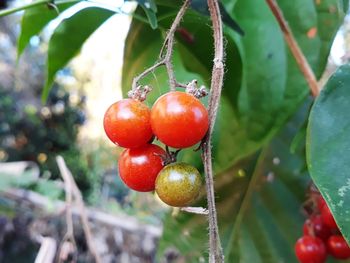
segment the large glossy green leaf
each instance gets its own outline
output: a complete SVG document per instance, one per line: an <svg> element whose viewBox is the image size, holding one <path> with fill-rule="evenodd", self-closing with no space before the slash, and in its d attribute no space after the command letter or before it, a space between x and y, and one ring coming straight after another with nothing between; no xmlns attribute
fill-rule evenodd
<svg viewBox="0 0 350 263"><path fill-rule="evenodd" d="M216 173L216 188L220 228L227 262L296 262L292 249L294 243L301 233L296 231L297 227L301 228L302 218L298 212L309 178L305 173L304 156L289 154L290 142L304 122L305 116L296 123L292 122L284 133L279 136L257 156L237 161L252 154L274 137L310 93L305 80L283 40L278 27L264 1L236 0L238 1L223 1L228 11L241 25L246 34L243 38L239 36L229 28L225 28L225 38L227 47L225 83L217 122L214 133L213 159ZM328 10L317 8L318 1L306 0L279 0L280 5L296 38L306 57L319 77L323 71L333 38L343 16L343 12L337 4L339 0L331 0L324 3ZM210 27L202 26L210 23L206 18L189 12L185 17L181 26L187 35L178 34L174 63L176 74L180 82L188 81L198 74L201 83L209 84L212 62L213 46ZM133 20L126 43L123 72L123 86L124 94L129 89L133 77L155 62L164 35L176 13L173 6L158 6L159 29L153 32L145 25ZM168 248L176 247L185 258L183 262L199 262L207 257L207 243L202 241L207 239L207 223L204 217L180 213L176 218L170 216L165 220L164 235L160 243L159 258ZM156 97L168 90L165 70L157 70L154 75L149 76L143 83L150 83L157 88L149 98L148 103L152 104ZM179 156L196 165L190 150L185 150L185 156ZM322 23L320 16L326 12L330 22ZM197 205L206 206L205 199L201 199ZM308 114L308 106L301 109L304 114ZM267 39L263 34L266 30L269 34ZM254 64L254 57L260 58ZM258 19L260 23L255 23L254 19Z"/></svg>
<svg viewBox="0 0 350 263"><path fill-rule="evenodd" d="M257 141L262 141L267 133L274 125L277 113L283 103L287 73L287 62L286 53L283 36L275 19L265 2L266 1L242 0L237 2L234 11L238 21L240 22L246 33L244 37L238 40L241 50L243 65L243 76L242 85L238 99L239 113L249 139Z"/></svg>
<svg viewBox="0 0 350 263"><path fill-rule="evenodd" d="M276 138L258 154L238 164L230 170L222 174L216 178L217 210L223 247L225 252L225 261L232 263L239 262L243 263L260 262L286 262L290 263L297 262L293 250L294 243L301 234L302 230L303 217L299 211L300 205L304 198L309 178L305 173L305 162L302 151L295 155L291 154L289 150L289 144L297 131L297 127L302 124L307 114L306 105L280 135ZM159 260L169 248L176 248L184 258L184 262L201 262L200 258L207 259L207 243L202 241L207 239L207 222L204 216L181 213L176 216L169 215L164 226L164 233L160 243L158 256ZM204 197L197 205L205 205Z"/></svg>
<svg viewBox="0 0 350 263"><path fill-rule="evenodd" d="M53 8L48 7L47 5L43 5L32 8L25 11L21 21L21 31L20 35L18 39L17 48L17 57L19 58L28 44L31 38L41 32L46 25L52 20L58 17L59 13L56 11L62 12L72 6L77 2L71 1L73 2L61 4L56 4L57 10Z"/></svg>
<svg viewBox="0 0 350 263"><path fill-rule="evenodd" d="M230 167L236 161L254 152L273 137L306 97L309 92L307 85L293 57L285 45L277 24L268 9L264 1L256 2L239 0L234 6L230 1L226 8L238 21L246 32L246 36L240 38L230 27L225 28L226 50L226 72L222 99L215 131L214 156L214 166L216 171L222 171ZM190 12L185 17L181 25L182 31L177 34L177 44L175 48L175 64L176 74L180 82L185 82L200 74L201 83L209 85L212 63L212 50L213 46L210 27L202 26L210 23L207 17ZM292 2L284 0L279 0L280 4L301 47L314 69L326 66L319 61L327 59L329 51L321 53L321 45L330 45L341 16L341 11L333 12L330 18L338 22L333 22L328 25L318 24L318 14L313 1L296 0ZM125 94L130 88L132 78L157 60L159 49L164 35L176 13L176 2L158 5L159 23L159 30L150 31L149 26L138 21L133 20L126 43L123 71L123 90ZM166 92L168 88L165 70L158 70L143 82L150 83L157 88L148 100L151 104L159 94ZM333 32L326 37L321 39L317 33ZM308 36L308 31L316 27L315 35ZM251 9L260 11L255 13ZM266 29L270 34L265 33Z"/></svg>
<svg viewBox="0 0 350 263"><path fill-rule="evenodd" d="M44 89L41 97L45 100L47 97L57 71L64 67L79 51L84 43L93 32L115 13L114 12L100 7L88 7L81 10L72 16L63 20L55 30L49 42L47 65L47 77Z"/></svg>
<svg viewBox="0 0 350 263"><path fill-rule="evenodd" d="M350 120L349 116L350 108L350 65L346 65L339 68L336 72L330 79L316 100L310 115L307 133L307 147L308 165L310 173L315 183L321 192L333 213L337 223L347 240L350 241L350 178L349 174L350 170Z"/></svg>

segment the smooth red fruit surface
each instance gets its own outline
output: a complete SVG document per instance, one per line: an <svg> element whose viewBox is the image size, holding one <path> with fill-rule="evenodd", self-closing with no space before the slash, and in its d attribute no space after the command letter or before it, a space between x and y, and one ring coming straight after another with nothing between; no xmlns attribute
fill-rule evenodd
<svg viewBox="0 0 350 263"><path fill-rule="evenodd" d="M343 236L339 235L333 235L328 239L327 246L328 250L331 255L337 259L349 259L350 257L350 248Z"/></svg>
<svg viewBox="0 0 350 263"><path fill-rule="evenodd" d="M320 215L316 215L306 220L303 226L303 232L305 236L311 236L315 235L315 236L320 238L325 241L330 237L332 233L330 228L325 224L324 223L321 216Z"/></svg>
<svg viewBox="0 0 350 263"><path fill-rule="evenodd" d="M192 95L182 92L175 91L162 95L154 104L151 111L151 123L152 129L155 135L160 141L169 146L175 148L186 148L192 146L201 141L201 140L205 135L208 129L209 125L208 112L204 105L196 98Z"/></svg>
<svg viewBox="0 0 350 263"><path fill-rule="evenodd" d="M338 229L338 227L332 214L328 206L326 205L324 205L321 211L321 214L323 222L330 228L333 229Z"/></svg>
<svg viewBox="0 0 350 263"><path fill-rule="evenodd" d="M131 99L123 99L111 105L107 110L104 116L104 128L107 135L110 140L114 143L122 147L129 148L135 148L140 147L146 144L150 141L153 135L150 123L150 109L143 103L137 100Z"/></svg>
<svg viewBox="0 0 350 263"><path fill-rule="evenodd" d="M327 205L323 197L320 195L317 200L317 206L320 212L321 211L322 211L323 206L326 205Z"/></svg>
<svg viewBox="0 0 350 263"><path fill-rule="evenodd" d="M149 144L139 148L129 149L125 149L122 153L119 159L118 166L119 170L119 174L124 183L130 188L137 191L144 192L153 191L155 188L155 181L159 172L161 171L163 167L161 155L165 155L165 151L160 147L152 144Z"/></svg>
<svg viewBox="0 0 350 263"><path fill-rule="evenodd" d="M304 263L321 263L325 262L327 255L326 247L323 241L320 239L316 237L308 236L302 236L296 243L295 248L295 252L299 262Z"/></svg>

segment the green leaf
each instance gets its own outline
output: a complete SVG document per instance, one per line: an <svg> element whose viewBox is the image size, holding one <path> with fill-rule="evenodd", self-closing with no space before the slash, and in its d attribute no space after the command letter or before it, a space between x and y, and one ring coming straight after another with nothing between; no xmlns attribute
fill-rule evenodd
<svg viewBox="0 0 350 263"><path fill-rule="evenodd" d="M314 182L324 197L332 212L340 229L349 243L350 241L350 179L349 175L350 167L350 121L349 117L350 107L350 65L346 65L339 68L330 79L317 98L310 114L307 135L307 147L308 167Z"/></svg>
<svg viewBox="0 0 350 263"><path fill-rule="evenodd" d="M50 8L46 5L43 5L31 8L25 11L21 21L21 30L17 45L17 60L19 58L28 44L31 38L41 32L46 25L52 20L58 17L57 9ZM77 1L63 4L56 4L57 7L60 13L67 9L74 5Z"/></svg>
<svg viewBox="0 0 350 263"><path fill-rule="evenodd" d="M349 9L349 1L347 0L343 0L343 12L346 14Z"/></svg>
<svg viewBox="0 0 350 263"><path fill-rule="evenodd" d="M146 15L150 25L152 29L156 29L158 26L157 18L156 16L157 10L157 6L155 2L155 0L136 0L136 1L143 10ZM131 0L126 0L129 1Z"/></svg>
<svg viewBox="0 0 350 263"><path fill-rule="evenodd" d="M243 38L239 39L243 64L243 76L242 85L238 99L239 114L245 126L248 137L254 140L259 140L263 139L269 129L274 126L276 115L282 105L284 97L286 78L287 63L285 46L283 36L275 19L264 1L244 0L237 2L234 11L238 20L244 29L246 34ZM259 48L256 47L259 42Z"/></svg>
<svg viewBox="0 0 350 263"><path fill-rule="evenodd" d="M290 153L289 144L297 131L297 127L301 125L306 117L307 107L303 107L288 125L285 130L257 155L239 163L228 171L217 176L215 181L217 202L217 210L222 243L225 254L225 261L234 263L239 262L243 263L260 262L297 262L292 248L297 240L302 234L303 216L299 212L301 203L304 199L309 179L304 170L305 159L302 151L295 155ZM181 213L176 216L169 215L165 221L163 236L159 244L158 257L159 261L163 256L165 251L172 247L178 250L183 257L183 262L200 262L201 258L207 259L207 243L202 241L207 239L207 221L204 216ZM205 193L203 193L202 198L196 205L205 206Z"/></svg>
<svg viewBox="0 0 350 263"><path fill-rule="evenodd" d="M95 30L114 14L114 12L109 10L98 7L86 7L70 17L63 20L55 30L49 42L47 65L47 77L42 96L42 98L45 102L57 71L64 67L80 50L84 43Z"/></svg>
<svg viewBox="0 0 350 263"><path fill-rule="evenodd" d="M220 2L219 3L222 20L225 24L242 36L244 35L244 31L243 30L240 26L230 15L226 10L224 5ZM207 2L202 0L192 0L191 3L191 8L204 15L208 16L210 15Z"/></svg>
<svg viewBox="0 0 350 263"><path fill-rule="evenodd" d="M147 17L149 22L152 29L156 29L158 26L158 24L156 14L157 9L155 8L156 6L153 1L149 1L153 3L152 4L151 6L147 1L147 5L146 3L139 3L142 8L144 11ZM143 0L142 2L144 2Z"/></svg>
<svg viewBox="0 0 350 263"><path fill-rule="evenodd" d="M265 2L248 1L238 0L235 5L227 4L227 10L240 23L247 34L241 38L228 27L225 28L226 52L226 71L223 91L218 118L214 132L214 146L213 150L215 171L219 172L230 168L236 161L253 153L272 138L276 134L305 99L309 93L307 84L296 63L294 58L285 45L279 28ZM182 32L176 34L177 42L175 46L174 69L179 82L185 83L196 77L201 84L209 86L212 66L212 53L213 46L211 29L202 25L211 23L207 17L189 10L181 23ZM158 6L159 22L159 28L153 31L139 21L133 20L126 42L123 70L123 89L124 95L130 89L132 78L154 63L158 58L158 53L165 33L170 26L175 14L176 7L163 3ZM328 57L329 51L320 53L323 45L331 45L333 38L333 33L322 39L317 34L311 38L306 34L314 27L319 27L317 32L333 32L339 28L341 13L334 12L330 18L338 22L327 25L318 25L318 14L312 1L297 0L292 3L286 0L280 0L280 4L300 46L314 69L319 68L323 70L326 65L322 62ZM168 90L166 71L160 68L142 82L153 85L155 89L147 100L150 106L158 96ZM199 162L197 156L186 152L187 160L195 159L195 163ZM256 14L250 9L259 10ZM258 22L252 21L252 15ZM317 72L318 77L322 71Z"/></svg>

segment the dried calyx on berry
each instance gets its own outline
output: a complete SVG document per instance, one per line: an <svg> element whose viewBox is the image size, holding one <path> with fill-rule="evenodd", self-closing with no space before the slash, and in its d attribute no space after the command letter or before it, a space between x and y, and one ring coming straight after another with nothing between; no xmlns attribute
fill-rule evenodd
<svg viewBox="0 0 350 263"><path fill-rule="evenodd" d="M186 93L191 94L194 96L199 99L204 97L208 95L208 92L205 86L203 85L198 88L198 84L197 80L193 80L187 84L186 89Z"/></svg>
<svg viewBox="0 0 350 263"><path fill-rule="evenodd" d="M128 92L128 97L133 99L138 100L142 102L146 100L147 96L148 93L152 91L152 87L148 85L142 86L140 85L133 89Z"/></svg>

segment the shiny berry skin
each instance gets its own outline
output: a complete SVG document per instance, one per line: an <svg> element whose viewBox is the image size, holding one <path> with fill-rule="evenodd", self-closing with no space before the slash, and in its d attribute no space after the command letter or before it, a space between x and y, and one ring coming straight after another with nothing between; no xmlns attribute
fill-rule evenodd
<svg viewBox="0 0 350 263"><path fill-rule="evenodd" d="M160 172L156 180L156 187L155 185L156 192L161 200L165 203L171 206L180 207L187 206L195 200L199 193L201 189L202 183L202 179L200 174L196 168L190 165L183 163L173 163L164 167Z"/></svg>
<svg viewBox="0 0 350 263"><path fill-rule="evenodd" d="M150 141L153 135L150 123L150 109L143 103L137 100L131 99L123 99L111 105L107 110L104 116L104 128L107 135L110 140L114 143L122 147L129 148L135 148L140 147L146 144Z"/></svg>
<svg viewBox="0 0 350 263"><path fill-rule="evenodd" d="M339 259L349 259L350 257L350 248L343 236L339 235L332 235L328 240L327 245L328 251L334 258Z"/></svg>
<svg viewBox="0 0 350 263"><path fill-rule="evenodd" d="M324 205L321 211L321 214L323 222L330 228L333 229L338 229L338 227L332 214L328 206L326 205Z"/></svg>
<svg viewBox="0 0 350 263"><path fill-rule="evenodd" d="M163 168L163 164L161 156L165 156L165 151L157 145L149 144L139 148L129 149L125 149L122 153L120 157L118 162L119 174L124 183L130 188L137 191L144 192L153 191L155 188L155 181L158 174Z"/></svg>
<svg viewBox="0 0 350 263"><path fill-rule="evenodd" d="M326 225L324 223L321 216L320 215L316 215L306 220L303 226L303 232L305 236L310 236L314 235L325 241L330 237L332 233L330 228Z"/></svg>
<svg viewBox="0 0 350 263"><path fill-rule="evenodd" d="M323 197L320 195L317 200L317 206L320 212L321 211L322 211L323 206L326 205L327 205Z"/></svg>
<svg viewBox="0 0 350 263"><path fill-rule="evenodd" d="M323 241L320 239L316 237L308 236L304 236L300 238L299 238L295 245L295 252L298 259L300 263L321 263L325 262L327 255L326 247Z"/></svg>
<svg viewBox="0 0 350 263"><path fill-rule="evenodd" d="M204 105L196 98L192 95L182 92L174 91L163 95L154 104L151 111L151 123L152 129L155 135L160 141L169 146L175 148L185 148L190 147L200 142L207 132L209 125L208 112Z"/></svg>

